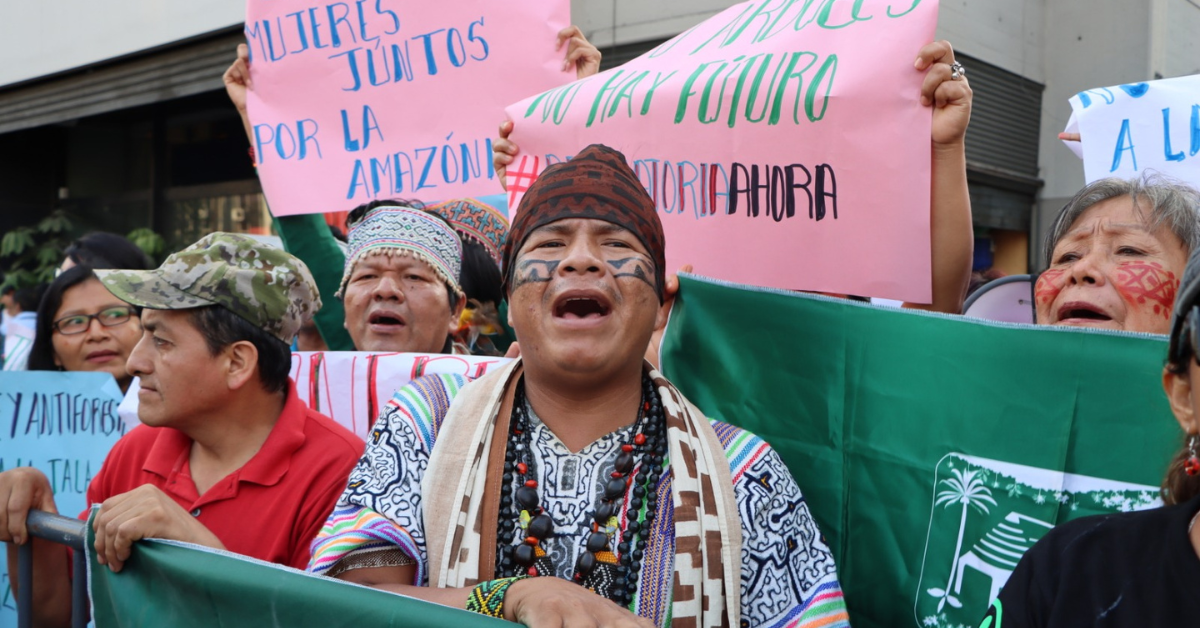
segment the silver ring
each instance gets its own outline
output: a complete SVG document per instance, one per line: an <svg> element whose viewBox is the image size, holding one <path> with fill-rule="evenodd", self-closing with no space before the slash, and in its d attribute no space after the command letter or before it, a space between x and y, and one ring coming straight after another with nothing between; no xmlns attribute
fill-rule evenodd
<svg viewBox="0 0 1200 628"><path fill-rule="evenodd" d="M962 80L966 74L966 70L961 63L955 61L950 65L951 71L951 80Z"/></svg>

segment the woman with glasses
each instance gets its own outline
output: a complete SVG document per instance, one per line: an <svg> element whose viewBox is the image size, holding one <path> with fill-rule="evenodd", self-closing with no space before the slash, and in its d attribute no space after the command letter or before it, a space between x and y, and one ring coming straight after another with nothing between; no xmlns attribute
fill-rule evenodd
<svg viewBox="0 0 1200 628"><path fill-rule="evenodd" d="M1023 556L980 626L984 628L1051 627L1091 627L1196 626L1200 612L1200 526L1195 525L1200 517L1200 250L1193 250L1183 275L1182 284L1174 304L1166 366L1163 371L1163 386L1171 409L1182 430L1182 446L1168 466L1161 493L1165 507L1145 511L1079 518L1054 528ZM1161 417L1135 417L1148 420L1167 420Z"/></svg>
<svg viewBox="0 0 1200 628"><path fill-rule="evenodd" d="M38 309L37 332L29 358L28 370L97 371L111 373L124 393L133 379L126 369L126 360L142 335L139 315L135 308L113 296L99 281L88 266L74 266L58 276L47 290Z"/></svg>

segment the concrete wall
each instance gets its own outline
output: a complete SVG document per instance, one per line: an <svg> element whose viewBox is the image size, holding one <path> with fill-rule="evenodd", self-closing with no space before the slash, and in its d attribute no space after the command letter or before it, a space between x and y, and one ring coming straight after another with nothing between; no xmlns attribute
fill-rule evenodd
<svg viewBox="0 0 1200 628"><path fill-rule="evenodd" d="M1044 82L1043 39L1045 0L942 0L939 9L939 19L936 37L950 41L956 49L977 58L1040 83Z"/></svg>
<svg viewBox="0 0 1200 628"><path fill-rule="evenodd" d="M0 87L10 84L83 66L239 24L245 17L245 0L120 0L116 2L98 2L94 0L54 0L43 2L4 2L0 14ZM646 2L642 0L572 0L572 10L575 21L599 47L670 37L736 3L730 0L696 0L664 2Z"/></svg>
<svg viewBox="0 0 1200 628"><path fill-rule="evenodd" d="M738 2L729 0L677 0L672 2L636 0L571 0L573 20L598 48L672 37Z"/></svg>
<svg viewBox="0 0 1200 628"><path fill-rule="evenodd" d="M1055 137L1065 128L1071 112L1068 98L1088 88L1142 81L1153 77L1151 69L1151 4L1160 0L1105 2L1102 9L1089 2L1074 0L1046 0L1044 69L1045 75L1040 153L1041 177L1045 182L1035 213L1032 249L1039 250L1045 234L1062 207L1085 182L1082 162ZM1034 269L1039 270L1045 267L1035 252Z"/></svg>
<svg viewBox="0 0 1200 628"><path fill-rule="evenodd" d="M25 2L17 0L4 0L0 9L0 86L63 71L165 44L241 23L244 18L244 0L130 0L108 1L84 0L56 0Z"/></svg>
<svg viewBox="0 0 1200 628"><path fill-rule="evenodd" d="M1039 82L1043 81L1042 37L1046 0L942 0L936 38L949 40L967 53ZM596 46L605 47L670 37L738 2L732 0L692 0L688 2L645 2L641 0L571 0L574 20Z"/></svg>
<svg viewBox="0 0 1200 628"><path fill-rule="evenodd" d="M1152 28L1151 39L1152 49L1151 76L1168 78L1200 73L1200 0L1154 0L1152 18Z"/></svg>

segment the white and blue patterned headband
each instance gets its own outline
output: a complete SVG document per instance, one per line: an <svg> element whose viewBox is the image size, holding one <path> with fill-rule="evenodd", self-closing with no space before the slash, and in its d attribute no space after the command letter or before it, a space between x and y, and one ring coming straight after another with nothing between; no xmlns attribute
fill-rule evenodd
<svg viewBox="0 0 1200 628"><path fill-rule="evenodd" d="M362 220L351 227L348 235L349 247L343 277L336 296L341 298L356 263L366 257L377 254L396 254L413 257L427 264L458 294L462 294L458 279L461 270L462 250L461 242L452 227L435 215L413 208L397 206L380 206L370 210Z"/></svg>

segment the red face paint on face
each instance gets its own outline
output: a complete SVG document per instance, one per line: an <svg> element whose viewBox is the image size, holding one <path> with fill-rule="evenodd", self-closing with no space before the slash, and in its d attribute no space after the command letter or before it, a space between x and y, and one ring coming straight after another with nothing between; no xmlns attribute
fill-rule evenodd
<svg viewBox="0 0 1200 628"><path fill-rule="evenodd" d="M1049 304L1055 299L1065 286L1067 277L1067 269L1057 268L1059 269L1048 269L1040 275L1035 285L1035 298L1038 304Z"/></svg>
<svg viewBox="0 0 1200 628"><path fill-rule="evenodd" d="M1175 274L1164 269L1162 265L1156 262L1122 262L1117 267L1115 286L1124 299L1133 306L1150 306L1154 313L1166 319L1170 319L1174 302L1180 283Z"/></svg>

